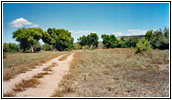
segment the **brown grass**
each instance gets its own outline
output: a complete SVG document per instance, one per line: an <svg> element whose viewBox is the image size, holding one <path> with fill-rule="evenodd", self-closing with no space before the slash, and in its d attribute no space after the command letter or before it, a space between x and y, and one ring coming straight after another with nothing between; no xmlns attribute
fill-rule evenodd
<svg viewBox="0 0 172 100"><path fill-rule="evenodd" d="M160 70L157 65L162 64L169 64L169 50L154 50L151 52L146 52L142 54L135 54L134 49L116 48L114 49L104 49L80 51L80 55L83 57L78 57L76 63L72 61L72 66L71 64L70 74L66 75L59 85L59 89L52 96L59 96L72 97L70 96L79 97L116 97L169 97L169 73L168 69ZM74 65L75 67L71 67Z"/></svg>
<svg viewBox="0 0 172 100"><path fill-rule="evenodd" d="M58 56L63 54L65 52L42 52L38 53L11 53L7 54L7 56L5 60L3 62L3 80L5 81L10 79L21 73L23 73L38 66L42 65L42 63L44 63Z"/></svg>
<svg viewBox="0 0 172 100"><path fill-rule="evenodd" d="M72 53L66 53L65 55L60 58L59 57L59 61L63 61L63 60L67 59L67 57Z"/></svg>
<svg viewBox="0 0 172 100"><path fill-rule="evenodd" d="M41 83L37 80L39 79L34 78L30 78L32 79L22 80L18 85L17 83L13 89L13 91L18 92L24 91L25 89L29 88L33 88L37 86L37 85Z"/></svg>
<svg viewBox="0 0 172 100"><path fill-rule="evenodd" d="M52 67L58 66L58 64L54 63L51 64L51 65L43 69L43 71L52 71Z"/></svg>
<svg viewBox="0 0 172 100"><path fill-rule="evenodd" d="M46 75L50 74L49 71L52 71L52 67L54 67L58 64L54 63L52 63L51 65L46 68L42 69L46 72L37 73L39 74L35 75L30 79L26 80L22 80L20 83L16 84L14 89L12 90L16 92L21 92L28 88L33 88L40 84L39 80L37 79L42 78Z"/></svg>
<svg viewBox="0 0 172 100"><path fill-rule="evenodd" d="M15 97L15 94L12 92L8 92L4 94L3 93L3 97Z"/></svg>
<svg viewBox="0 0 172 100"><path fill-rule="evenodd" d="M36 74L38 75L33 76L33 78L44 78L42 77L51 73L46 72L42 72L40 73Z"/></svg>

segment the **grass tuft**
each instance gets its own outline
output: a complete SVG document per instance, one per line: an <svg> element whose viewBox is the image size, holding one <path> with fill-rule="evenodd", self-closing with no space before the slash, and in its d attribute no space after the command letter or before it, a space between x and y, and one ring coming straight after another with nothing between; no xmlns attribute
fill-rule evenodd
<svg viewBox="0 0 172 100"><path fill-rule="evenodd" d="M17 92L21 92L28 88L33 88L37 86L37 85L41 83L37 80L39 79L32 78L27 80L22 80L18 85L17 83L13 89L13 91Z"/></svg>

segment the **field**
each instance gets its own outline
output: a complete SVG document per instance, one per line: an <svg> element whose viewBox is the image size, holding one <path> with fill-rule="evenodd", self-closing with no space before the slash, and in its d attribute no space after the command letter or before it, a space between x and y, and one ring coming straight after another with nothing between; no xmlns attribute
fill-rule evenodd
<svg viewBox="0 0 172 100"><path fill-rule="evenodd" d="M20 73L23 73L40 65L43 63L44 63L49 60L60 55L64 53L65 52L40 52L38 53L8 53L7 52L6 57L7 58L3 59L3 80L8 80L14 77L16 77L14 76Z"/></svg>
<svg viewBox="0 0 172 100"><path fill-rule="evenodd" d="M154 50L150 53L146 53L138 55L134 53L134 50L130 49L99 49L97 50L92 50L78 51L74 59L78 62L76 66L74 62L75 67L72 67L69 74L65 76L60 85L61 89L57 90L55 96L59 96L72 97L70 96L79 97L168 97L169 87L169 72L168 65L169 61L168 56L168 50Z"/></svg>
<svg viewBox="0 0 172 100"><path fill-rule="evenodd" d="M3 66L4 70L3 75L4 80L12 79L17 75L26 72L30 69L34 69L36 65L40 65L45 62L51 59L60 55L65 54L65 55L59 58L59 61L57 61L57 68L62 67L68 65L61 65L61 63L68 61L68 56L72 57L71 53L73 54L73 58L70 64L70 68L68 73L64 75L61 80L55 88L55 92L50 96L55 97L168 97L169 95L169 50L152 50L151 52L147 52L140 54L135 54L135 49L119 48L113 49L106 49L84 50L77 50L70 52L51 52L29 53L12 53L7 55L3 62ZM53 73L53 69L50 69L52 73ZM42 79L42 76L38 78Z"/></svg>

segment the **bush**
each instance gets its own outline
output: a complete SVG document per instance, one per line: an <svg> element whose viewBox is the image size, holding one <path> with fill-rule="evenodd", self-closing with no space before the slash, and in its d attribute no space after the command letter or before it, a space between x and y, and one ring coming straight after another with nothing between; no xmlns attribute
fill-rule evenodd
<svg viewBox="0 0 172 100"><path fill-rule="evenodd" d="M42 45L42 49L46 51L50 51L52 49L51 46L52 45L50 45L46 43Z"/></svg>
<svg viewBox="0 0 172 100"><path fill-rule="evenodd" d="M15 43L4 43L3 46L3 52L18 52L19 50L19 45Z"/></svg>
<svg viewBox="0 0 172 100"><path fill-rule="evenodd" d="M35 52L39 52L41 50L41 46L39 42L38 42L33 45L34 51Z"/></svg>
<svg viewBox="0 0 172 100"><path fill-rule="evenodd" d="M87 45L85 46L83 46L82 49L84 50L89 49L89 46Z"/></svg>
<svg viewBox="0 0 172 100"><path fill-rule="evenodd" d="M151 49L151 44L144 38L140 40L139 41L136 45L136 53L142 53L144 51L150 51Z"/></svg>
<svg viewBox="0 0 172 100"><path fill-rule="evenodd" d="M81 49L81 48L80 44L76 43L74 43L74 49L76 50Z"/></svg>

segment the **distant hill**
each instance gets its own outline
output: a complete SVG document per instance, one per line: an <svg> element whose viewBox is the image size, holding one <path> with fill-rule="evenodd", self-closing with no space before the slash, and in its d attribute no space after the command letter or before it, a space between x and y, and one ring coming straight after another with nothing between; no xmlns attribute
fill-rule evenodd
<svg viewBox="0 0 172 100"><path fill-rule="evenodd" d="M138 38L139 39L144 38L145 35L135 35L131 36L122 36L117 37L117 39L121 39L123 37L124 39L128 39L133 38L134 39Z"/></svg>

